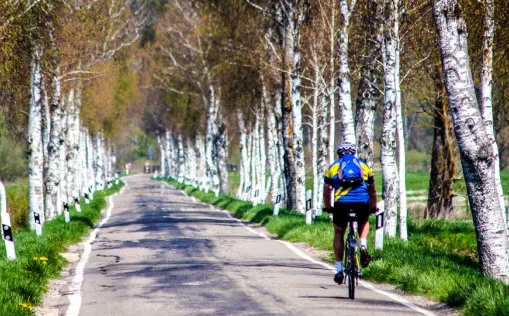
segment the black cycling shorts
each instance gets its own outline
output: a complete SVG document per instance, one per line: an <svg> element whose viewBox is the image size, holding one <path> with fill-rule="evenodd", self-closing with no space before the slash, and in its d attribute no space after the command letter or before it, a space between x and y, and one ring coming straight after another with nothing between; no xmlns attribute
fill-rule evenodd
<svg viewBox="0 0 509 316"><path fill-rule="evenodd" d="M361 228L368 219L370 214L369 202L337 202L334 204L333 219L333 223L337 226L345 229L348 225L349 219L348 214L352 212L357 213L357 221L359 229Z"/></svg>

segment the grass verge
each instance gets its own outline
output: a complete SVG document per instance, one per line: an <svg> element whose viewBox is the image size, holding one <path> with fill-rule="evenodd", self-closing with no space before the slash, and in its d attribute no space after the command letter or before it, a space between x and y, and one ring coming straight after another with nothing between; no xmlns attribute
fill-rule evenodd
<svg viewBox="0 0 509 316"><path fill-rule="evenodd" d="M41 305L43 295L46 291L48 281L58 277L61 271L67 264L66 260L59 255L70 245L80 242L82 237L90 230L101 217L101 212L106 206L106 196L118 192L124 184L120 183L109 189L95 192L93 200L88 205L81 201L82 213L77 213L74 206L70 206L71 223L66 223L62 215L51 221L45 223L42 236L37 237L34 231L22 231L13 235L16 248L17 259L13 261L8 261L3 240L0 246L0 315L33 315L32 306Z"/></svg>
<svg viewBox="0 0 509 316"><path fill-rule="evenodd" d="M509 315L509 286L480 274L477 253L475 231L471 221L461 221L428 220L424 221L409 222L409 241L405 242L398 239L386 238L383 250L371 250L372 261L369 267L363 270L363 278L382 283L391 283L407 293L422 295L439 302L446 303L450 306L460 308L465 315ZM268 205L259 205L254 208L252 203L235 199L225 195L215 196L212 192L206 193L190 186L183 185L171 179L167 182L206 203L215 205L234 213L236 217L265 225L267 229L281 239L296 242L304 242L318 249L332 251L333 230L328 216L324 215L316 219L314 225L306 225L304 215L281 209L278 217L272 216L272 207ZM334 259L332 255L328 258L321 258L333 263ZM370 234L369 245L373 245L373 234ZM372 225L375 218L371 217Z"/></svg>

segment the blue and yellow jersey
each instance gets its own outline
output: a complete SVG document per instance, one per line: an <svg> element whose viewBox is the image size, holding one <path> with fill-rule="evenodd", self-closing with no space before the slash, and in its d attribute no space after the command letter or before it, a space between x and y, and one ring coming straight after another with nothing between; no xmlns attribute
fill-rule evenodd
<svg viewBox="0 0 509 316"><path fill-rule="evenodd" d="M325 173L324 179L324 183L334 187L334 201L339 203L354 202L369 202L369 195L367 185L368 184L374 183L374 178L372 170L361 160L361 167L363 168L364 180L363 184L355 187L341 187L338 175L339 163L340 160L338 159L331 165Z"/></svg>

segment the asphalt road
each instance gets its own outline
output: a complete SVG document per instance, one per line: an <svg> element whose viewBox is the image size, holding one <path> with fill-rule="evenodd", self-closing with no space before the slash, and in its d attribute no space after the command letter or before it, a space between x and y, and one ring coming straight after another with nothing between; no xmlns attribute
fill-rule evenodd
<svg viewBox="0 0 509 316"><path fill-rule="evenodd" d="M417 312L383 295L359 286L355 301L347 299L347 286L337 286L333 281L333 272L322 266L303 259L282 243L274 240L267 240L253 233L223 212L211 209L163 183L150 180L148 176L141 175L124 178L128 185L123 194L113 198L114 206L111 218L101 229L93 244L90 259L85 266L80 316L117 315L292 315L422 315Z"/></svg>

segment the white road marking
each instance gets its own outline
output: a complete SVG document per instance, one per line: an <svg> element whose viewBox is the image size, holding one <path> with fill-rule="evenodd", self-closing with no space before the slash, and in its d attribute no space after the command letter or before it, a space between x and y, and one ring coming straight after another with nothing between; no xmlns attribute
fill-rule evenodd
<svg viewBox="0 0 509 316"><path fill-rule="evenodd" d="M109 204L106 213L106 217L101 221L90 235L88 239L84 243L84 251L76 268L75 275L69 289L69 300L70 304L66 312L66 316L78 316L82 301L81 292L81 287L84 277L84 270L85 266L88 261L92 248L91 244L95 239L100 229L109 219L111 215L112 210L114 206L113 201L111 195L108 200Z"/></svg>
<svg viewBox="0 0 509 316"><path fill-rule="evenodd" d="M388 292L378 289L372 284L362 280L358 282L366 288L383 295L388 297L395 301L412 309L424 315L429 316L434 316L437 315L432 312L419 307L400 296L396 294ZM291 250L304 259L316 264L320 265L332 271L336 271L336 268L331 265L321 261L319 261L303 253L298 249L290 243L285 241L279 240L274 240L284 244ZM242 226L252 233L258 235L263 238L267 240L273 240L264 234L256 231L250 227L246 225L238 219L233 217L228 211L221 211L225 213L230 217L234 219ZM216 210L213 206L205 203L200 203L205 206L208 206L212 209ZM182 191L184 195L189 196Z"/></svg>

